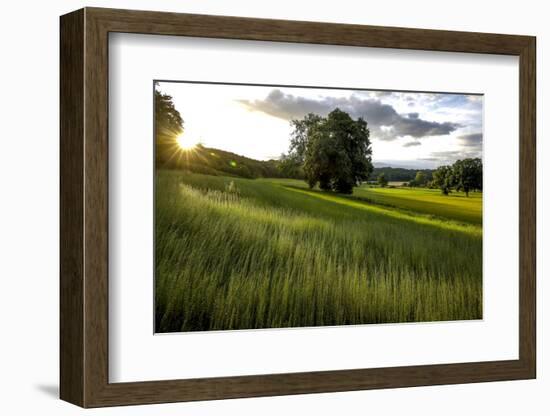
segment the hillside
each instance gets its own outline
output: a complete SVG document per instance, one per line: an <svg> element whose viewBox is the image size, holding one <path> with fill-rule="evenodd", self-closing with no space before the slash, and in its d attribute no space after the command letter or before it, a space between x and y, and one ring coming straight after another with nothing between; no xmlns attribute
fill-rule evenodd
<svg viewBox="0 0 550 416"><path fill-rule="evenodd" d="M190 151L183 152L172 145L162 145L158 144L157 149L156 162L157 168L186 170L195 173L219 176L231 176L247 178L277 178L282 177L281 173L278 168L278 161L274 160L265 161L261 161L245 157L234 153L199 145Z"/></svg>
<svg viewBox="0 0 550 416"><path fill-rule="evenodd" d="M230 152L218 149L206 147L199 145L191 151L183 152L173 145L169 144L157 144L157 168L186 170L195 173L219 176L231 176L247 178L280 178L284 176L279 168L279 160L262 161L249 158ZM414 169L387 167L375 167L368 180L375 180L383 172L388 181L409 181L414 179L419 169ZM427 179L431 180L433 170L421 169L426 175Z"/></svg>

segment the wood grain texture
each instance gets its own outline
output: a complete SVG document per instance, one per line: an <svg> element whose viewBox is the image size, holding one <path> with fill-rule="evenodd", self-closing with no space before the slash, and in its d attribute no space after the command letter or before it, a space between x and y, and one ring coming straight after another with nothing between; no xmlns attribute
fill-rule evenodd
<svg viewBox="0 0 550 416"><path fill-rule="evenodd" d="M83 379L85 372L83 354L84 349L83 306L84 302L83 277L84 232L83 225L83 180L84 164L83 149L84 115L84 81L83 77L84 59L84 11L78 11L61 19L60 26L60 196L60 397L65 400L82 406L84 402Z"/></svg>
<svg viewBox="0 0 550 416"><path fill-rule="evenodd" d="M353 46L362 46L405 49L434 50L440 51L519 55L521 51L529 42L530 37L495 34L419 29L311 22L203 15L142 11L129 11L113 9L87 8L87 13L100 22L104 29L113 32L137 33L215 38L239 39Z"/></svg>
<svg viewBox="0 0 550 416"><path fill-rule="evenodd" d="M90 407L343 391L534 378L536 373L535 296L535 105L535 37L350 25L106 9L87 8L62 17L61 30L61 398L84 407ZM108 32L115 32L357 46L513 55L520 56L520 267L519 274L520 296L519 360L352 370L127 383L108 383L108 62Z"/></svg>
<svg viewBox="0 0 550 416"><path fill-rule="evenodd" d="M519 264L520 326L519 330L520 344L520 359L529 370L532 378L536 378L536 41L533 37L528 45L523 49L520 55L520 102L519 106L520 120L520 141L519 145L520 161L520 222L519 226L520 240L519 248L520 252Z"/></svg>
<svg viewBox="0 0 550 416"><path fill-rule="evenodd" d="M85 89L85 103L84 156L85 160L84 185L86 190L84 198L84 212L85 246L84 269L85 277L84 286L86 295L84 309L86 318L84 324L86 337L85 348L86 371L85 376L85 407L96 401L108 379L108 164L108 32L101 28L101 23L85 10L86 19L85 50L84 54L86 65L84 69Z"/></svg>

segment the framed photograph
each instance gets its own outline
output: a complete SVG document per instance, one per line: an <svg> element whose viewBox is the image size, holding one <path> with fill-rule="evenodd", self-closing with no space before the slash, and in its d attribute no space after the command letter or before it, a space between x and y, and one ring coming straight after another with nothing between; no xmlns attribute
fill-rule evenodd
<svg viewBox="0 0 550 416"><path fill-rule="evenodd" d="M535 159L535 37L91 8L84 8L61 17L61 381L60 398L83 407L92 407L526 379L536 377L535 290Z"/></svg>

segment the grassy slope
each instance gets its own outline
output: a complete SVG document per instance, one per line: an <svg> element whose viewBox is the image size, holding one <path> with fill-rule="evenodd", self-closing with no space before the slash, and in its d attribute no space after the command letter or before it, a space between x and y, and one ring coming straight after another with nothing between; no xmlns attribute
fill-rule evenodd
<svg viewBox="0 0 550 416"><path fill-rule="evenodd" d="M394 189L388 188L373 188L361 187L353 193L358 197L363 197L374 202L402 208L452 219L477 224L481 224L482 220L482 193L471 192L467 198L463 192L454 192L446 196L436 189L424 189L418 188L414 189L398 188Z"/></svg>
<svg viewBox="0 0 550 416"><path fill-rule="evenodd" d="M262 161L249 158L230 152L218 149L206 147L199 145L190 150L182 151L176 143L167 142L163 144L157 144L156 151L156 164L159 169L172 169L183 170L199 174L218 176L226 176L250 178L267 177L279 177L281 174L278 168L278 161L274 160Z"/></svg>
<svg viewBox="0 0 550 416"><path fill-rule="evenodd" d="M420 215L333 194L305 190L299 181L277 180L252 180L162 171L157 176L156 243L156 325L159 332L219 329L232 329L468 319L481 318L481 227ZM227 192L231 180L239 192Z"/></svg>
<svg viewBox="0 0 550 416"><path fill-rule="evenodd" d="M354 189L353 195L348 198L384 206L388 209L393 208L412 211L416 213L431 215L452 220L480 225L482 221L482 194L478 192L471 192L467 198L463 192L453 192L446 196L436 189L414 188L381 188L364 185ZM307 189L307 184L302 181L287 179L267 179L266 181L285 185L291 187L295 187Z"/></svg>

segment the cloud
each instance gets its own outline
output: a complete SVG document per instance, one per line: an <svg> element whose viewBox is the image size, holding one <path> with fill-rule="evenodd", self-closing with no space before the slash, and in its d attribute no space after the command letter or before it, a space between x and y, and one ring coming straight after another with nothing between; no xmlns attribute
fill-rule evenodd
<svg viewBox="0 0 550 416"><path fill-rule="evenodd" d="M464 152L463 152L459 150L454 150L450 151L442 151L432 152L429 154L433 157L425 159L434 160L438 160L453 159L457 158L457 159L464 155Z"/></svg>
<svg viewBox="0 0 550 416"><path fill-rule="evenodd" d="M419 141L410 141L412 142L408 142L404 144L403 143L403 147L410 147L417 146L421 145L421 142Z"/></svg>
<svg viewBox="0 0 550 416"><path fill-rule="evenodd" d="M480 150L481 150L483 136L482 133L472 133L474 134L470 134L459 136L458 138L460 142L463 147L476 148Z"/></svg>
<svg viewBox="0 0 550 416"><path fill-rule="evenodd" d="M461 149L457 150L442 151L430 152L428 157L421 158L421 160L429 162L434 162L438 165L451 164L460 159L473 158L482 158L482 147L483 133L472 133L463 135L457 137ZM412 144L407 143L403 146L407 147Z"/></svg>
<svg viewBox="0 0 550 416"><path fill-rule="evenodd" d="M325 116L331 111L337 108L347 112L354 118L363 117L368 123L372 136L382 140L393 140L399 137L409 136L417 139L428 136L449 135L462 125L452 122L438 122L421 119L418 113L399 114L391 104L382 103L379 99L356 94L346 97L320 97L316 99L297 96L285 93L278 89L273 89L264 100L238 100L241 104L251 111L259 111L272 116L287 120L302 118L308 113L313 113Z"/></svg>
<svg viewBox="0 0 550 416"><path fill-rule="evenodd" d="M464 150L441 151L435 152L431 152L429 157L422 158L421 160L433 162L437 162L437 165L452 164L456 161L460 159L475 158L481 158L481 152L477 150Z"/></svg>

